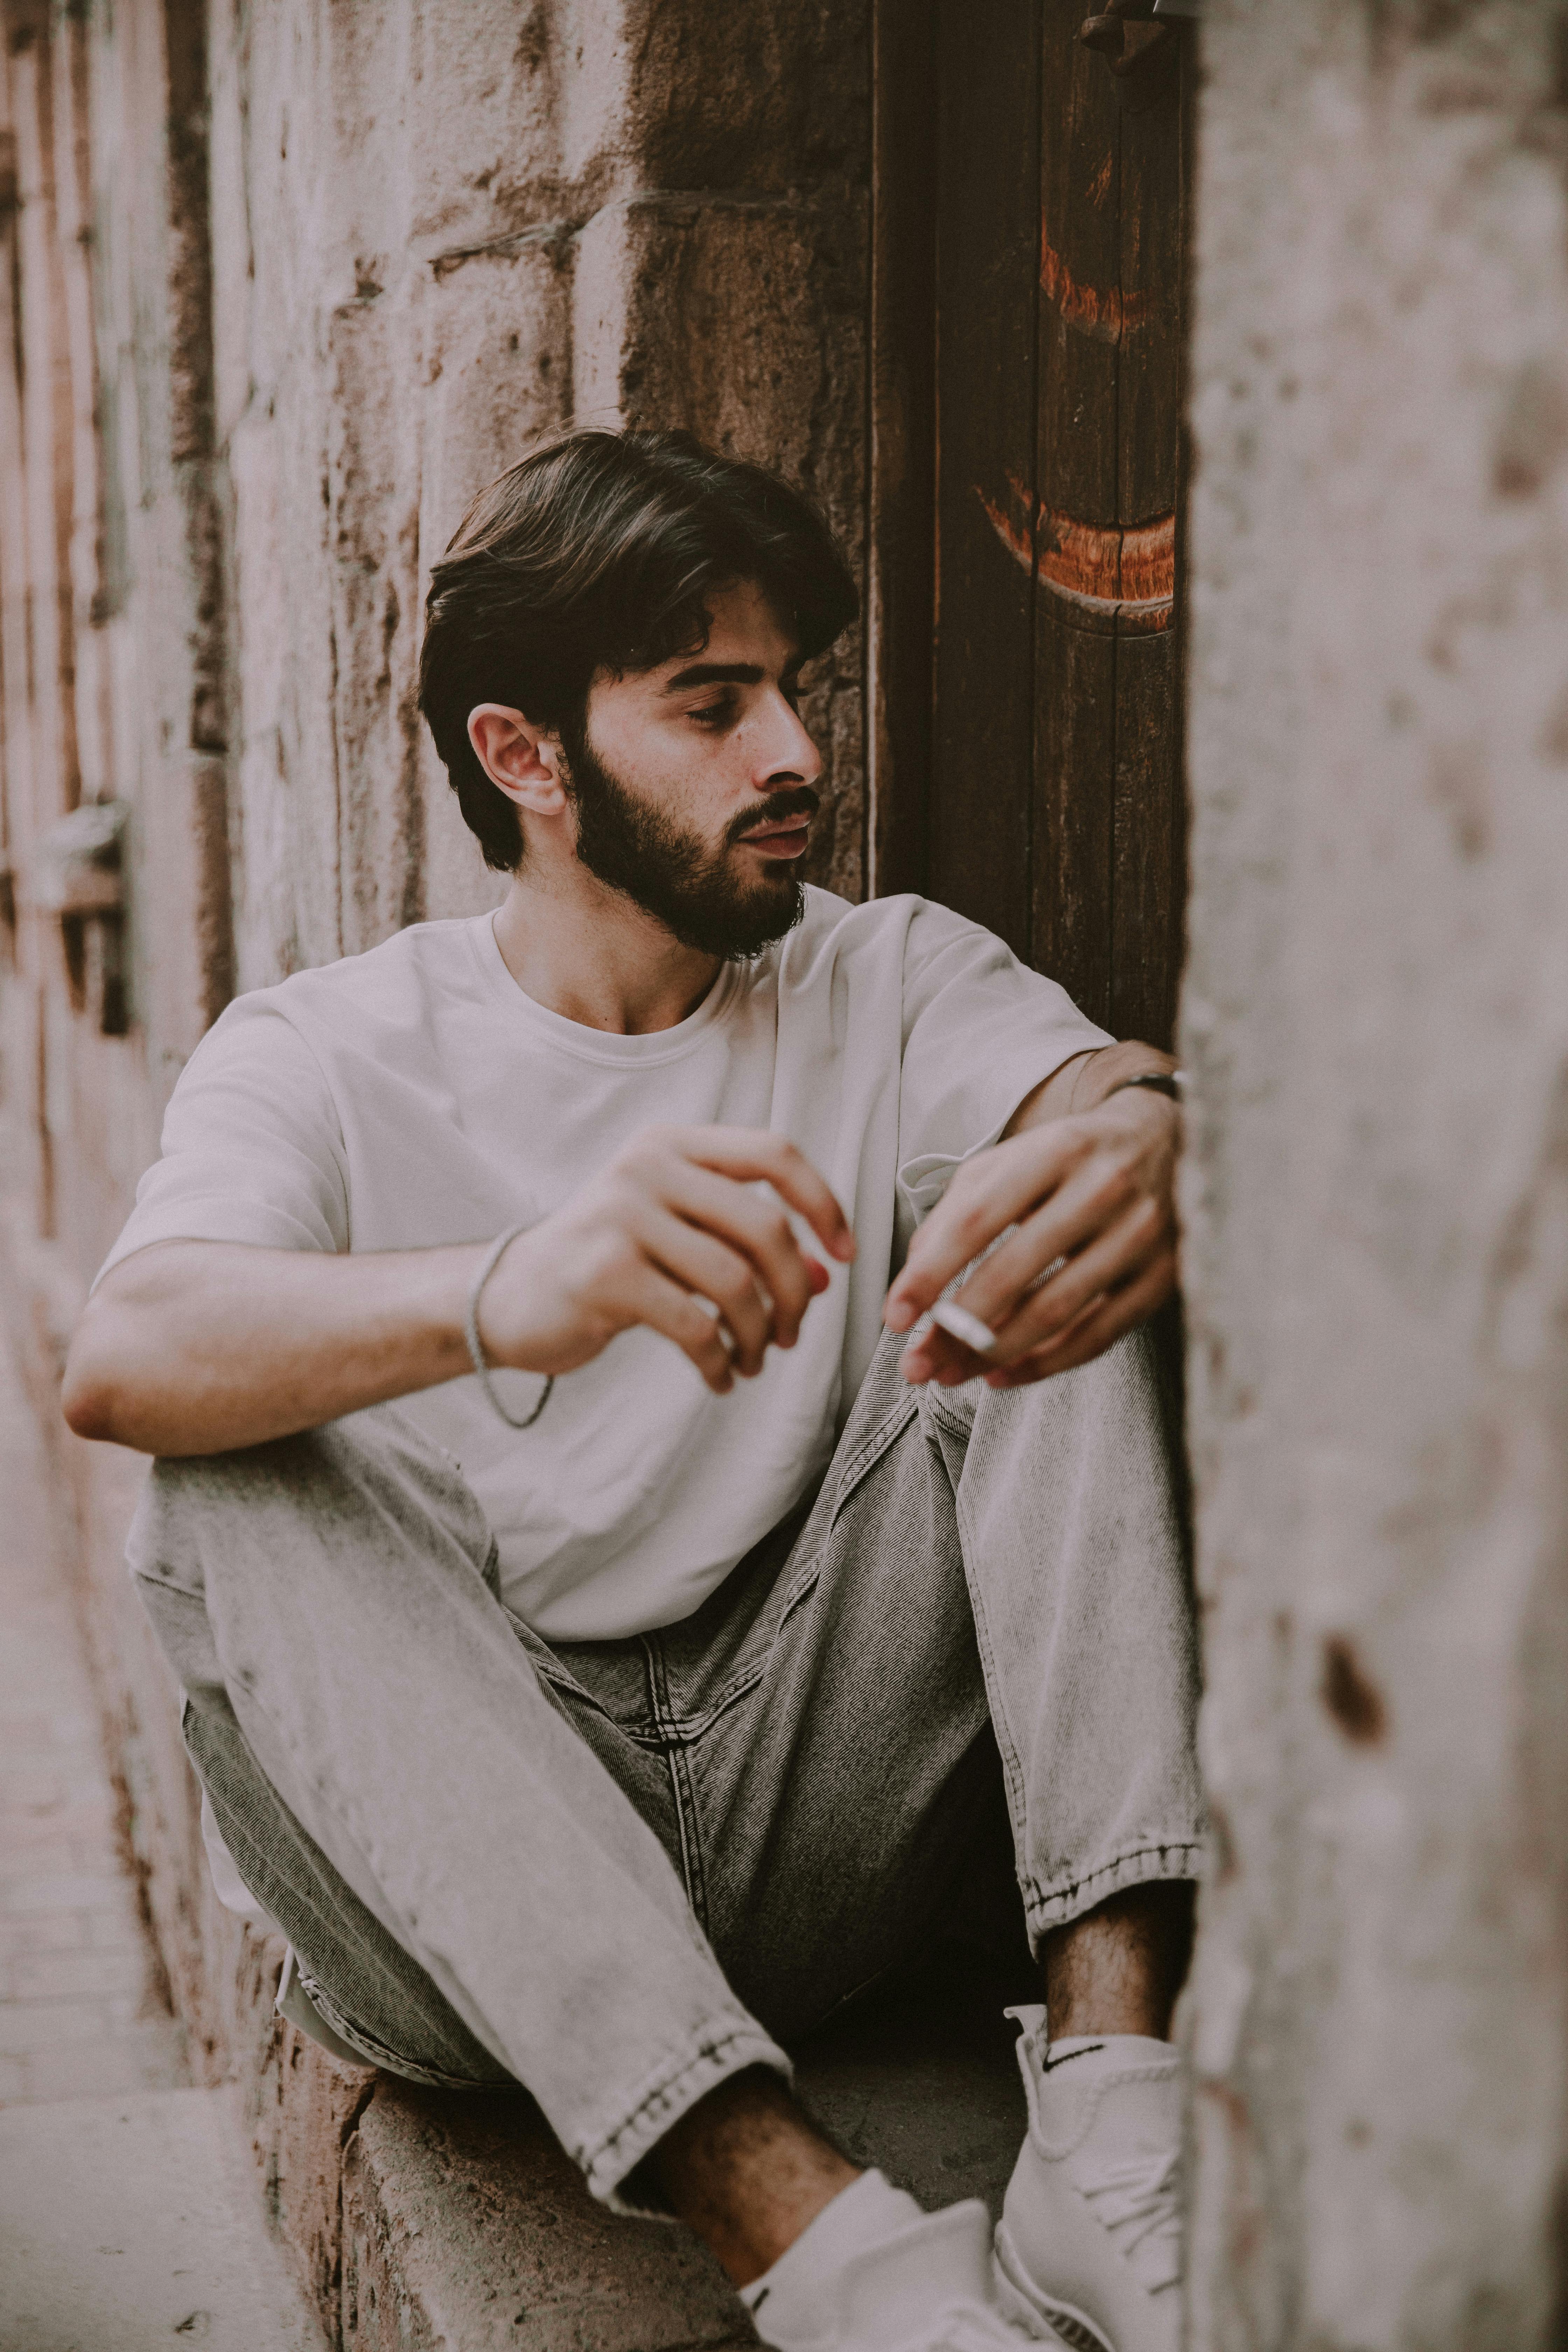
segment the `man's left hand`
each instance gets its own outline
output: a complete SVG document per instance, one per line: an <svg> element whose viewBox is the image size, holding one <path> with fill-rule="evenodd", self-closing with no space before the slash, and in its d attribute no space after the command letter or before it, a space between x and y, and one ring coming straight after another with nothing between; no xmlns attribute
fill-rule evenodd
<svg viewBox="0 0 1568 2352"><path fill-rule="evenodd" d="M971 1261L996 1243L952 1301L995 1332L995 1346L981 1354L934 1324L905 1351L905 1378L952 1386L983 1375L994 1389L1026 1385L1089 1360L1162 1307L1175 1291L1177 1270L1173 1184L1182 1117L1174 1102L1152 1089L1125 1087L1091 1108L1032 1125L967 1160L914 1237L905 1266L889 1293L883 1318L891 1330L908 1330Z"/></svg>

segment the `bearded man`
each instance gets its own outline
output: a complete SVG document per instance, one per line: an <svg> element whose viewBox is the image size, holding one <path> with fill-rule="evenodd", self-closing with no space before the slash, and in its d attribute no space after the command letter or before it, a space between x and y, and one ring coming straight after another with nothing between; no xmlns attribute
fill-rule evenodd
<svg viewBox="0 0 1568 2352"><path fill-rule="evenodd" d="M132 1539L132 1567L178 1680L220 1893L289 1939L288 2010L339 2053L427 2084L524 2084L603 2200L684 2218L708 2241L778 2347L1005 2346L1054 2330L1080 2352L1167 2352L1178 2326L1180 2065L1166 2034L1185 1958L1203 1821L1192 1747L1194 1643L1144 1320L1171 1293L1176 1111L1167 1056L1111 1039L982 928L914 896L857 906L799 882L822 767L797 710L799 674L854 618L854 587L825 524L787 485L676 435L581 433L527 458L479 498L433 576L420 698L466 819L509 889L495 915L430 923L237 1000L195 1052L171 1099L162 1147L75 1339L65 1394L71 1426L157 1456ZM998 1811L1012 1831L1004 1894L1043 1971L1019 2047L1032 2123L995 2240L978 2203L933 2213L836 2150L793 2099L787 2045L967 1906Z"/></svg>

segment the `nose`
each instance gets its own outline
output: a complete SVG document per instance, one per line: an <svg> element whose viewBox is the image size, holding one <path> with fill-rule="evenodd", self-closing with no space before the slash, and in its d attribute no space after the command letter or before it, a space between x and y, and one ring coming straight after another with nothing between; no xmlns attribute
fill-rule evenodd
<svg viewBox="0 0 1568 2352"><path fill-rule="evenodd" d="M799 714L781 690L774 688L766 698L765 714L760 717L752 779L758 790L768 791L794 782L814 786L822 775L823 761Z"/></svg>

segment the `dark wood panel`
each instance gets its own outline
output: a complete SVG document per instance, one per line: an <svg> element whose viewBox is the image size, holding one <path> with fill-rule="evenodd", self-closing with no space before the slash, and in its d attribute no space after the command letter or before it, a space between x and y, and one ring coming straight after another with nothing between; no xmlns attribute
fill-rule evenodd
<svg viewBox="0 0 1568 2352"><path fill-rule="evenodd" d="M1041 292L1038 476L1043 505L1057 514L1085 523L1114 523L1117 519L1117 412L1121 326L1121 112L1106 67L1074 38L1085 13L1079 0L1046 0L1041 11L1043 42L1038 253Z"/></svg>
<svg viewBox="0 0 1568 2352"><path fill-rule="evenodd" d="M1184 865L1184 810L1178 735L1178 646L1173 630L1139 635L1121 634L1117 643L1113 849L1110 896L1110 986L1107 1025L1120 1035L1138 1037L1168 1049L1173 1026L1179 932L1180 879Z"/></svg>
<svg viewBox="0 0 1568 2352"><path fill-rule="evenodd" d="M1121 110L1105 66L1075 40L1082 12L1074 0L1044 0L1039 260L1040 268L1037 667L1032 942L1035 957L1097 1021L1109 1021L1112 989L1113 792L1117 713L1115 616L1120 593L1117 422L1121 338Z"/></svg>
<svg viewBox="0 0 1568 2352"><path fill-rule="evenodd" d="M925 887L994 929L1117 1033L1169 1040L1179 966L1184 872L1180 612L1173 602L1183 505L1184 269L1191 58L1167 41L1162 68L1121 80L1076 40L1085 0L987 0L962 15L954 0L926 0L937 8L936 651Z"/></svg>
<svg viewBox="0 0 1568 2352"><path fill-rule="evenodd" d="M1090 1017L1109 1026L1112 995L1111 930L1107 917L1112 900L1114 819L1112 780L1116 720L1118 646L1113 625L1082 625L1067 617L1066 609L1042 595L1037 642L1037 815L1032 877L1036 963L1063 985Z"/></svg>
<svg viewBox="0 0 1568 2352"><path fill-rule="evenodd" d="M994 929L1022 954L1029 954L1029 783L1033 735L1033 650L1038 95L1038 0L988 0L962 8L946 0L939 29L938 432L939 571L930 887L935 895Z"/></svg>
<svg viewBox="0 0 1568 2352"><path fill-rule="evenodd" d="M1125 524L1138 524L1175 512L1183 382L1182 351L1183 190L1179 53L1175 48L1154 72L1153 87L1123 108L1121 134L1121 276L1123 322L1117 418L1118 516Z"/></svg>
<svg viewBox="0 0 1568 2352"><path fill-rule="evenodd" d="M938 105L937 26L940 0L873 0L873 134L868 562L865 629L868 756L868 885L872 895L923 890L927 884L936 579L935 476L935 384Z"/></svg>

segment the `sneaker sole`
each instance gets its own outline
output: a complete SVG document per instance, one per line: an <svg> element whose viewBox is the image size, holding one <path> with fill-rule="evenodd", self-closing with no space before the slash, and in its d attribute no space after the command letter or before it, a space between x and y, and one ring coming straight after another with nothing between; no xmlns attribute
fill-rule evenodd
<svg viewBox="0 0 1568 2352"><path fill-rule="evenodd" d="M1058 2338L1071 2352L1118 2352L1111 2341L1081 2310L1046 2295L1026 2274L1004 2222L996 2230L994 2254L999 2305L1006 2317L1037 2336L1043 2330Z"/></svg>

